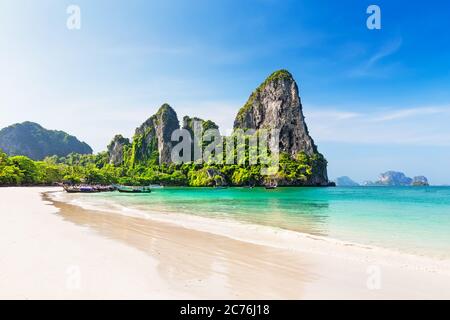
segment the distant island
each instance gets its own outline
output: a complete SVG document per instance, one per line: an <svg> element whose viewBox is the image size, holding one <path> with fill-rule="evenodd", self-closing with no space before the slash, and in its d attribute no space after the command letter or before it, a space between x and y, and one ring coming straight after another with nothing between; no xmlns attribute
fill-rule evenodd
<svg viewBox="0 0 450 320"><path fill-rule="evenodd" d="M243 107L238 111L234 124L234 132L249 130L259 131L274 128L279 129L279 164L277 173L269 176L261 174L262 163L249 164L250 146L236 146L235 152L240 148L245 154L245 163L225 164L198 163L194 161L179 163L172 162L171 154L175 144L171 139L172 132L180 128L180 122L174 109L168 104L163 104L156 113L141 124L136 130L132 140L118 134L114 136L106 151L93 155L91 147L60 131L49 131L36 124L28 122L3 129L0 147L6 154L0 152L0 185L47 184L58 182L72 183L146 185L157 183L168 185L203 186L250 186L265 185L274 183L280 186L329 186L326 159L319 151L308 131L303 112L297 84L291 74L285 70L280 70L271 74L251 95ZM203 130L218 128L215 122L185 115L181 127L193 133L193 122L200 122ZM209 144L202 144L201 148L205 151Z"/></svg>
<svg viewBox="0 0 450 320"><path fill-rule="evenodd" d="M393 171L388 171L379 175L379 179L375 182L371 181L363 181L362 186L429 186L429 180L424 176L416 176L413 178L407 177L403 172ZM347 176L343 176L336 179L336 185L343 187L350 187L361 186L361 185L357 183Z"/></svg>
<svg viewBox="0 0 450 320"><path fill-rule="evenodd" d="M347 176L342 176L344 177L338 177L336 180L336 186L345 187L353 187L360 186L360 184L352 180L352 179Z"/></svg>
<svg viewBox="0 0 450 320"><path fill-rule="evenodd" d="M63 131L51 130L47 130L37 123L29 122L24 122L19 124L15 124L0 130L0 149L10 156L22 155L34 160L42 160L46 157L55 155L59 157L67 156L71 153L86 154L92 154L92 149L88 144L81 142L75 137L70 135Z"/></svg>
<svg viewBox="0 0 450 320"><path fill-rule="evenodd" d="M378 181L373 182L369 181L364 182L363 185L368 186L428 186L429 184L428 179L423 176L417 176L413 178L407 177L403 172L391 171L386 172L381 174Z"/></svg>

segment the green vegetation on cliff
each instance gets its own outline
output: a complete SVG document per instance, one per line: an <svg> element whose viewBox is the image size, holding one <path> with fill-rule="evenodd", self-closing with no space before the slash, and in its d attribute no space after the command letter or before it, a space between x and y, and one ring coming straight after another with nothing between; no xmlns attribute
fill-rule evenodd
<svg viewBox="0 0 450 320"><path fill-rule="evenodd" d="M237 115L235 122L235 130L230 137L224 138L218 131L212 132L207 130L219 128L213 121L187 116L183 118L182 129L186 129L191 135L180 135L182 142L187 142L181 151L172 139L173 133L180 129L180 123L174 109L169 104L163 104L158 111L139 126L131 140L117 134L108 146L107 151L93 155L77 151L73 153L43 153L51 157L28 157L27 149L18 153L0 154L0 185L26 185L51 184L57 182L99 184L115 184L138 185L158 184L180 186L217 186L228 185L233 186L264 185L275 182L287 186L323 186L328 184L326 159L318 152L313 140L310 136L305 122L297 86L291 74L285 70L280 70L271 74L252 94L247 102ZM264 169L268 168L268 154L249 142L261 141L265 130L274 127L279 128L279 161L277 170L270 175L265 175ZM42 137L46 135L42 127L31 123L33 129L44 133L35 136ZM173 151L179 151L184 160L173 159ZM222 159L221 150L229 154L232 150L231 158ZM40 143L32 139L31 148L40 148ZM190 146L191 157L185 157L188 151ZM252 136L250 132L256 132L259 136ZM66 135L63 139L69 141L70 137ZM34 158L43 161L34 161L29 158ZM64 133L52 133L58 136ZM274 113L273 106L277 108ZM216 164L225 162L229 164Z"/></svg>
<svg viewBox="0 0 450 320"><path fill-rule="evenodd" d="M282 80L286 79L290 80L294 80L292 75L289 71L282 69L274 72L266 78L264 82L259 85L252 93L247 101L242 108L238 111L237 118L238 120L242 121L245 115L252 107L256 97L268 84L274 81Z"/></svg>
<svg viewBox="0 0 450 320"><path fill-rule="evenodd" d="M38 124L30 122L26 122L13 125L0 130L0 148L6 153L11 156L18 155L24 155L35 160L41 160L48 156L56 155L59 156L65 156L71 153L91 154L92 150L86 143L80 142L77 138L62 131L48 130Z"/></svg>
<svg viewBox="0 0 450 320"><path fill-rule="evenodd" d="M183 164L174 164L152 165L136 164L132 167L127 165L115 166L108 163L107 153L100 153L96 155L89 155L71 154L66 157L49 157L41 161L34 161L24 156L17 156L9 157L4 153L0 151L0 185L5 186L36 185L49 185L62 182L67 183L110 184L140 185L159 184L171 186L204 186L227 185L235 186L260 185L270 182L274 178L285 184L297 185L308 184L318 163L326 167L326 160L308 156L302 153L296 161L284 153L280 157L280 164L279 171L274 177L261 175L261 165L240 165L236 164L230 165L213 165L189 163Z"/></svg>

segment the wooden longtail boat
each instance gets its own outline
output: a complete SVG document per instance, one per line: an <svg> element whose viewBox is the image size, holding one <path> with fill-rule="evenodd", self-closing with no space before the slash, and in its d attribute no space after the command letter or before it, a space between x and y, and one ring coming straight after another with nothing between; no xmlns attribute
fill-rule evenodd
<svg viewBox="0 0 450 320"><path fill-rule="evenodd" d="M272 182L269 184L265 186L265 189L271 190L272 189L276 189L278 186L277 182L275 181L273 182Z"/></svg>
<svg viewBox="0 0 450 320"><path fill-rule="evenodd" d="M148 187L137 187L119 186L121 187L117 187L117 190L122 193L151 193L151 189Z"/></svg>
<svg viewBox="0 0 450 320"><path fill-rule="evenodd" d="M63 186L64 190L69 193L94 193L99 192L99 191L92 187L84 187L86 186L81 187L69 186Z"/></svg>
<svg viewBox="0 0 450 320"><path fill-rule="evenodd" d="M117 189L113 186L71 186L63 185L64 190L69 193L90 193L107 192L111 192L116 190Z"/></svg>

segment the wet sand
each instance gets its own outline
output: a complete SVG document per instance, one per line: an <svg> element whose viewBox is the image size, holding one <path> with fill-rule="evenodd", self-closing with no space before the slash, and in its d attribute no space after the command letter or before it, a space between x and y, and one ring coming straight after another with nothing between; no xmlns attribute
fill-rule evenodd
<svg viewBox="0 0 450 320"><path fill-rule="evenodd" d="M56 201L51 201L60 211L60 215L66 220L82 226L88 226L104 237L121 241L157 259L159 263L157 269L160 276L177 290L186 291L196 297L219 299L224 297L229 298L243 299L256 298L260 299L293 298L301 298L303 285L307 281L313 281L313 276L306 271L311 268L307 260L298 255L293 255L287 251L240 241L209 233L192 230L161 222L104 212L81 209L76 206Z"/></svg>
<svg viewBox="0 0 450 320"><path fill-rule="evenodd" d="M265 241L257 244L248 232L248 240L241 234L239 239L219 234L213 229L196 230L172 223L122 215L107 211L87 210L65 202L52 200L50 192L61 192L54 188L0 188L0 298L25 299L245 299L426 299L450 298L450 270L439 271L416 257L388 256L372 249L350 245L337 245L309 236L296 238L264 237ZM290 246L277 245L286 240Z"/></svg>

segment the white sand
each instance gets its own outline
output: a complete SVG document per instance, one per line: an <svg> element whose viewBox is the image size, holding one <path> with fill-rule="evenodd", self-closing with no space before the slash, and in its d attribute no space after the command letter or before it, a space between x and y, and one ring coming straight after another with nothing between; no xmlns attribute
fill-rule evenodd
<svg viewBox="0 0 450 320"><path fill-rule="evenodd" d="M326 299L450 299L450 272L449 261L441 261L303 235L291 232L277 232L271 229L233 224L216 224L175 215L174 221L163 221L156 215L154 220L123 216L107 212L90 211L64 204L57 204L62 211L42 201L40 194L50 188L0 188L0 298L86 299L133 298L141 299L180 298L205 299L251 298Z"/></svg>
<svg viewBox="0 0 450 320"><path fill-rule="evenodd" d="M151 257L134 248L118 242L105 239L94 234L89 230L66 222L56 215L57 209L45 204L41 199L41 192L49 190L49 188L0 188L0 299L73 299L84 298L88 299L145 298L164 298L179 297L176 292L171 292L158 275L156 268L157 262Z"/></svg>

